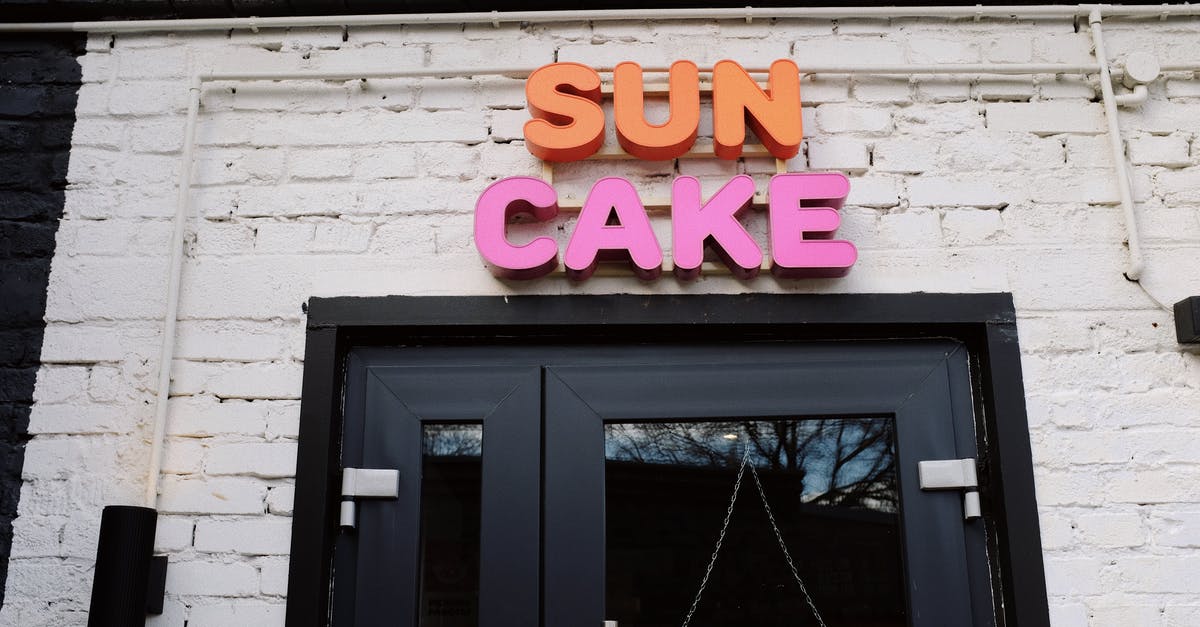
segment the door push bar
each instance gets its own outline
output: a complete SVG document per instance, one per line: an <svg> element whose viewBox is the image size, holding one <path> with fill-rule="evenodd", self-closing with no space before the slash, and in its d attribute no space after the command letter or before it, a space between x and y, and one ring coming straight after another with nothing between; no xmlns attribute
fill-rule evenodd
<svg viewBox="0 0 1200 627"><path fill-rule="evenodd" d="M397 499L399 494L399 471L391 469L373 469L343 468L339 525L348 528L356 528L356 499Z"/></svg>
<svg viewBox="0 0 1200 627"><path fill-rule="evenodd" d="M963 502L964 516L967 521L982 517L975 460L969 457L968 459L922 461L918 463L921 490L964 490Z"/></svg>

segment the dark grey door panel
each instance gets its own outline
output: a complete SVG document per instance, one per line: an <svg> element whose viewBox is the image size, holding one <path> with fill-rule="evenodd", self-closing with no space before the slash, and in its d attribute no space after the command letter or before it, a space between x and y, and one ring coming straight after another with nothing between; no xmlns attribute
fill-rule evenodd
<svg viewBox="0 0 1200 627"><path fill-rule="evenodd" d="M417 607L421 573L423 428L429 425L451 423L482 423L482 436L478 610L480 627L525 627L538 624L539 607L540 497L540 370L535 367L496 369L474 366L369 366L352 354L347 375L346 428L343 464L348 467L393 468L400 470L400 498L395 501L368 501L360 504L358 528L342 534L337 548L334 593L335 625L417 625L421 608Z"/></svg>

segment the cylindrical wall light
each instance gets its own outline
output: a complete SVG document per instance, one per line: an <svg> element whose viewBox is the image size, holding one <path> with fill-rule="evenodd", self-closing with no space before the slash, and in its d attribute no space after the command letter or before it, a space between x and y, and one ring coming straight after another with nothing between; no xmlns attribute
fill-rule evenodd
<svg viewBox="0 0 1200 627"><path fill-rule="evenodd" d="M157 598L149 602L161 608L162 590L161 578L165 573L165 558L156 561L153 555L157 515L156 509L132 506L105 506L102 515L88 626L93 627L144 627L148 607L148 590L152 587L157 589Z"/></svg>

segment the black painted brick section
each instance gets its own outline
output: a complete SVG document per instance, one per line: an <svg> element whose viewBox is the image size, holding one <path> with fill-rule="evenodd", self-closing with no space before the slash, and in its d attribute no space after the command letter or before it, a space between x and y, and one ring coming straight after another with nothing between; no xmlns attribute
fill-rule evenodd
<svg viewBox="0 0 1200 627"><path fill-rule="evenodd" d="M83 53L84 35L56 34L0 37L0 605L3 601L12 539L12 523L17 511L30 410L42 346L47 286L58 221L62 215L71 137L81 73L76 57Z"/></svg>

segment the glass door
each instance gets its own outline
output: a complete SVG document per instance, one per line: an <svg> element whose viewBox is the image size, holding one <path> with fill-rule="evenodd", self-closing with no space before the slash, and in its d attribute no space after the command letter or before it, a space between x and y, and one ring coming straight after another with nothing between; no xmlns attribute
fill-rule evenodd
<svg viewBox="0 0 1200 627"><path fill-rule="evenodd" d="M994 624L982 523L963 521L962 494L921 492L917 472L918 461L975 457L975 437L965 350L953 343L933 343L758 349L735 355L663 352L658 363L614 366L548 366L545 375L544 626L570 627L616 621L619 627L671 627L688 624L710 627L820 625L854 627Z"/></svg>
<svg viewBox="0 0 1200 627"><path fill-rule="evenodd" d="M961 492L922 492L917 475L918 461L975 457L976 441L966 350L956 342L930 340L901 342L747 343L720 345L463 346L358 349L350 354L346 372L342 466L400 470L400 499L358 502L357 525L340 533L334 554L333 625L344 626L459 627L600 627L609 620L621 627L930 626L995 624L983 522L964 520Z"/></svg>

